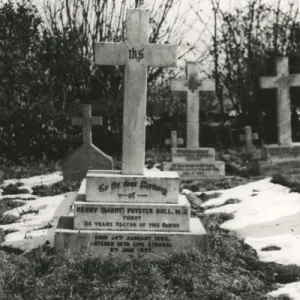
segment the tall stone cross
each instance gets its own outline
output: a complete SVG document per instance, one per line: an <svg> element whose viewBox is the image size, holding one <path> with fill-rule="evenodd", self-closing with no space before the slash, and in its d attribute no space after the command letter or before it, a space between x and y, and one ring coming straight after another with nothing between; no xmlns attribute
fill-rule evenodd
<svg viewBox="0 0 300 300"><path fill-rule="evenodd" d="M137 9L134 10L127 10L126 21L126 38L124 43L97 43L95 47L95 62L99 65L125 65L124 88L123 132L122 163L122 174L133 175L143 175L144 170L145 150L145 134L147 87L147 66L159 67L176 66L177 60L177 46L168 44L164 45L148 44L149 18L149 11Z"/></svg>
<svg viewBox="0 0 300 300"><path fill-rule="evenodd" d="M200 81L198 77L198 71L196 62L187 62L186 71L187 79L171 79L171 91L187 91L187 148L199 148L199 111L200 107L199 100L199 91L215 91L215 81L210 79L205 79Z"/></svg>
<svg viewBox="0 0 300 300"><path fill-rule="evenodd" d="M283 145L288 146L292 144L291 121L290 89L290 87L295 87L300 86L300 74L289 74L289 66L287 57L278 57L277 60L277 76L272 77L270 76L266 76L260 77L260 87L263 89L272 89L277 88L276 108L277 106L277 141L279 145Z"/></svg>
<svg viewBox="0 0 300 300"><path fill-rule="evenodd" d="M253 140L258 140L258 134L256 133L252 133L252 129L251 126L245 126L245 134L240 135L240 141L244 141L245 143L245 147L246 153L251 154L253 151Z"/></svg>
<svg viewBox="0 0 300 300"><path fill-rule="evenodd" d="M102 117L92 117L91 112L91 105L89 104L86 104L82 105L82 118L80 117L73 117L72 120L72 125L75 126L82 126L82 130L83 142L84 145L91 145L92 143L92 126L95 125L102 125Z"/></svg>
<svg viewBox="0 0 300 300"><path fill-rule="evenodd" d="M165 142L166 145L171 145L171 148L177 148L177 145L181 145L184 144L183 138L177 138L177 131L171 131L171 138L166 139Z"/></svg>

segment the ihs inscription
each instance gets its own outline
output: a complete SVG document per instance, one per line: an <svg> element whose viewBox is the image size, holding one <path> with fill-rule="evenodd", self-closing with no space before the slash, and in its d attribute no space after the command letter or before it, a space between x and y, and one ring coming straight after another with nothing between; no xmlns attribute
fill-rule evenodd
<svg viewBox="0 0 300 300"><path fill-rule="evenodd" d="M144 48L143 48L139 50L138 50L133 47L133 48L129 50L129 59L134 59L138 61L138 62L144 58Z"/></svg>

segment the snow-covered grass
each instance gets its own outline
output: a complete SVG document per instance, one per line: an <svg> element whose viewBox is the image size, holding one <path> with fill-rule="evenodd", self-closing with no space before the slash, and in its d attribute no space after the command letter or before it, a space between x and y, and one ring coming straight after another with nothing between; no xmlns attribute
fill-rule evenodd
<svg viewBox="0 0 300 300"><path fill-rule="evenodd" d="M28 189L29 193L32 193L32 188L33 186L44 185L50 185L54 184L63 180L63 177L61 172L55 172L53 173L44 175L40 175L27 178L19 179L12 179L4 180L2 187L6 187L10 184L15 184L19 182L23 183L22 188Z"/></svg>
<svg viewBox="0 0 300 300"><path fill-rule="evenodd" d="M205 214L226 213L234 214L234 218L223 223L220 228L236 231L238 235L245 239L245 242L255 249L261 261L268 262L273 262L285 265L295 264L300 266L300 194L296 193L290 192L290 188L280 185L271 183L269 178L254 182L226 190L207 192L212 193L217 192L222 194L218 198L212 199L202 204L202 207L207 208ZM300 299L300 282L292 284L288 284L277 291L272 292L271 295L278 295L281 293L287 293L293 299ZM241 200L239 203L223 205L229 199L237 199ZM266 247L277 246L270 250L265 251Z"/></svg>
<svg viewBox="0 0 300 300"><path fill-rule="evenodd" d="M53 244L54 230L58 221L59 216L69 213L70 206L75 197L75 193L69 193L47 197L40 197L31 194L33 187L42 185L45 186L50 186L63 180L61 172L57 172L49 174L20 179L13 179L5 180L2 185L2 191L6 187L13 184L22 183L19 189L28 189L28 194L4 195L0 195L0 203L2 199L11 199L11 201L22 201L25 205L16 207L3 213L3 216L12 216L16 222L13 223L0 225L0 229L8 233L1 244L1 247L7 247L20 250L26 252L43 245L47 242L51 245Z"/></svg>

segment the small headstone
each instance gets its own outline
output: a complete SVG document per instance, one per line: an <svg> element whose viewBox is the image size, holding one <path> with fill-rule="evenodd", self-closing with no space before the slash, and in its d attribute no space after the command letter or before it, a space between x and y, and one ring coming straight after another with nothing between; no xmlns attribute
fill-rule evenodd
<svg viewBox="0 0 300 300"><path fill-rule="evenodd" d="M146 256L150 258L157 259L175 252L185 252L194 247L198 247L207 251L208 243L208 237L206 232L198 218L190 218L190 205L185 196L179 194L180 178L176 172L156 172L144 171L145 149L145 130L147 79L147 66L151 65L159 67L176 65L176 46L148 44L149 14L147 10L131 10L127 11L126 26L127 37L125 43L116 44L112 43L99 43L96 47L96 63L102 65L125 65L124 92L123 144L122 161L122 172L89 170L85 180L74 205L74 217L62 217L55 235L55 246L58 251L63 252L67 249L73 253L83 253L97 257L117 256L124 257L135 257Z"/></svg>
<svg viewBox="0 0 300 300"><path fill-rule="evenodd" d="M86 176L88 169L92 168L102 170L109 170L113 169L113 162L112 158L104 153L94 145L92 143L92 125L102 125L102 117L92 117L91 112L91 105L87 104L82 106L82 112L83 116L82 118L76 117L72 119L72 124L75 126L82 126L83 145L67 158L64 163L63 168L63 174L64 180L82 180Z"/></svg>
<svg viewBox="0 0 300 300"><path fill-rule="evenodd" d="M253 133L252 135L252 130L251 126L245 126L244 131L245 129L245 133L242 135L240 135L240 140L241 142L245 142L245 152L248 154L252 154L253 152L253 141L258 140L258 135L257 133Z"/></svg>
<svg viewBox="0 0 300 300"><path fill-rule="evenodd" d="M184 143L184 142L183 138L177 138L177 131L171 131L171 137L170 139L166 139L165 142L166 145L171 145L171 148L177 148L177 145L183 145Z"/></svg>
<svg viewBox="0 0 300 300"><path fill-rule="evenodd" d="M262 174L271 175L281 170L283 173L289 173L289 170L299 173L300 169L299 165L300 155L300 144L292 143L291 120L290 87L300 87L300 74L289 74L289 65L287 57L278 57L276 66L277 72L277 76L268 76L260 77L260 87L263 89L276 89L277 125L277 144L273 145L265 145L263 148L263 154L264 160L259 160L254 163L257 173Z"/></svg>

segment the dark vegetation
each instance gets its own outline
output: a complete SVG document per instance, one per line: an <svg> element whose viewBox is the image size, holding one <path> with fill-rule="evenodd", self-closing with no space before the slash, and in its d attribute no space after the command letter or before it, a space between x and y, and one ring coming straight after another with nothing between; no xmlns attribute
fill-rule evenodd
<svg viewBox="0 0 300 300"><path fill-rule="evenodd" d="M52 196L57 195L62 193L66 193L72 191L78 191L78 190L80 186L80 182L64 181L60 181L62 182L59 182L50 186L42 185L36 186L32 188L33 190L33 194L41 197L48 196Z"/></svg>
<svg viewBox="0 0 300 300"><path fill-rule="evenodd" d="M93 130L94 144L110 155L121 155L123 94L123 67L96 67L93 62L94 54L93 42L122 41L124 37L124 24L126 0L122 0L119 8L109 9L110 1L97 1L63 0L56 3L47 0L39 12L30 1L20 0L15 4L11 1L6 1L0 4L0 39L1 43L0 64L1 73L0 80L0 135L1 163L5 162L21 164L38 160L57 161L64 158L81 144L81 129L71 126L71 116L80 116L80 103L91 103L93 108L93 115L103 115L103 126L95 126ZM259 1L249 0L243 9L234 9L230 12L224 11L219 7L213 8L216 15L216 35L212 34L210 41L204 40L207 47L203 52L194 45L188 45L184 41L188 33L182 25L187 18L186 14L172 23L165 22L177 1L173 0L163 0L159 9L151 9L151 18L150 43L167 43L171 40L178 40L180 44L179 58L184 58L184 54L193 51L200 62L213 58L214 68L207 68L206 76L215 77L217 84L217 97L204 93L201 97L201 129L200 138L202 146L212 146L216 148L236 147L240 145L238 138L243 125L252 125L254 132L258 132L263 139L276 134L272 123L275 119L274 96L260 92L257 76L274 73L274 59L278 56L286 55L290 57L291 68L290 72L298 72L300 36L300 27L298 11L292 6L283 10L279 4L263 4ZM168 78L176 75L172 69L149 68L147 111L149 123L147 127L147 149L165 149L164 139L170 136L170 130L178 130L178 136L185 137L186 111L186 93L171 93ZM299 92L296 88L291 90L293 111L298 105ZM299 139L297 118L293 112L293 136L294 140ZM198 4L189 11L201 19L200 0ZM90 14L97 10L97 16L93 19ZM233 109L237 116L228 116ZM0 177L9 176L0 170ZM222 55L223 61L219 60Z"/></svg>
<svg viewBox="0 0 300 300"><path fill-rule="evenodd" d="M22 201L18 201L12 198L5 198L0 200L0 224L2 225L14 223L14 222L19 218L12 215L4 215L4 211L5 212L14 208L19 207L24 205L24 202Z"/></svg>
<svg viewBox="0 0 300 300"><path fill-rule="evenodd" d="M271 182L275 184L280 184L289 188L290 188L290 192L296 192L300 193L300 176L295 174L290 174L288 175L276 173L272 178Z"/></svg>

